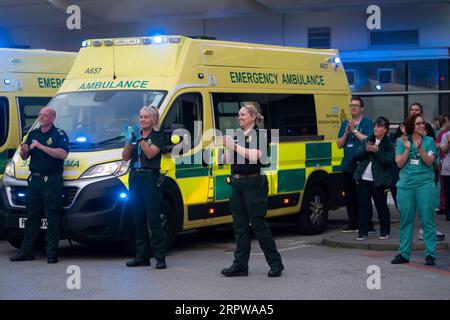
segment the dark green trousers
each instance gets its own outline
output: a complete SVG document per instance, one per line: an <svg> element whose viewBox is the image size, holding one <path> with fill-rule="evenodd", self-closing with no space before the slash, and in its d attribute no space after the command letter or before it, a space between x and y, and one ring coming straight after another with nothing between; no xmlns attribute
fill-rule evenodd
<svg viewBox="0 0 450 320"><path fill-rule="evenodd" d="M268 184L266 175L256 176L245 179L231 179L232 185L232 193L230 201L230 206L233 218L236 246L233 265L241 269L248 270L248 264L250 256L251 246L251 227L264 253L266 260L271 268L277 268L282 265L281 256L277 250L276 245L266 221L267 207Z"/></svg>
<svg viewBox="0 0 450 320"><path fill-rule="evenodd" d="M130 205L135 225L136 247L136 259L149 259L152 248L154 257L158 260L165 259L167 247L166 249L165 234L161 222L162 191L157 185L159 174L155 173L138 172L132 171L129 176L130 196ZM149 234L149 227L151 232L151 237Z"/></svg>
<svg viewBox="0 0 450 320"><path fill-rule="evenodd" d="M56 256L60 237L60 220L63 203L62 195L63 179L61 174L52 174L47 176L38 176L30 175L28 179L27 204L28 215L25 227L25 234L20 251L25 254L31 255L35 255L35 243L38 236L41 223L42 211L47 219L46 242L46 248L47 256Z"/></svg>

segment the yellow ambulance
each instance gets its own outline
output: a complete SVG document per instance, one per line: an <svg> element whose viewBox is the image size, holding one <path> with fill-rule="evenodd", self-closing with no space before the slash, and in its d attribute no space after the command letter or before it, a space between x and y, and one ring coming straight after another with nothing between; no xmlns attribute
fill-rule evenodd
<svg viewBox="0 0 450 320"><path fill-rule="evenodd" d="M137 124L140 107L151 104L160 109L160 130L164 133L167 144L160 171L165 174L162 222L170 245L179 231L232 223L229 206L230 186L227 182L231 165L221 165L219 157L223 151L221 138L227 129L238 128L237 113L244 102L253 102L264 116L263 128L274 131L269 150L269 162L265 169L269 182L269 217L292 216L300 232L310 234L321 233L326 226L329 209L335 209L343 204L340 167L343 151L337 148L336 137L350 99L350 93L345 74L336 50L320 50L190 38L182 36L157 36L109 39L94 39L85 41L71 70L57 94L49 104L57 113L56 126L65 130L70 139L70 152L65 164L63 237L83 243L99 241L133 241L133 227L131 214L127 205L129 164L120 160L124 142L120 129L125 125ZM4 205L0 217L8 227L10 243L17 245L23 231L28 170L28 161L22 161L17 152L8 164L0 191Z"/></svg>
<svg viewBox="0 0 450 320"><path fill-rule="evenodd" d="M76 57L76 53L41 50L15 49L0 48L0 179L2 176L8 159L12 157L23 136L35 121L41 108L47 104L60 88Z"/></svg>

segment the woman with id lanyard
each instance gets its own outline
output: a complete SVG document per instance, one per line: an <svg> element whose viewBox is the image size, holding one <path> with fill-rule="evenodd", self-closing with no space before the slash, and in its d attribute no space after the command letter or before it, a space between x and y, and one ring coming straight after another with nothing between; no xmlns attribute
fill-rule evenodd
<svg viewBox="0 0 450 320"><path fill-rule="evenodd" d="M139 121L141 128L129 126L123 127L123 132L126 142L122 155L124 161L131 160L130 166L131 170L129 176L129 201L135 225L136 247L136 253L135 258L127 263L127 267L150 266L150 248L152 248L154 257L156 258L156 269L166 269L166 244L164 231L160 220L162 197L162 192L158 185L158 181L160 173L161 151L164 145L164 139L162 133L154 129L159 120L159 112L154 106L145 106L140 110ZM151 239L149 235L148 227L151 231Z"/></svg>
<svg viewBox="0 0 450 320"><path fill-rule="evenodd" d="M434 202L429 200L433 198L436 191L433 163L435 161L436 147L433 138L426 136L425 122L423 117L417 113L409 116L405 123L405 127L406 135L399 139L396 148L396 161L397 165L400 169L400 176L397 186L398 191L397 199L400 215L400 245L398 254L391 262L392 264L409 263L413 236L415 212L418 211L424 235L425 249L425 265L434 265L436 253L436 230L434 218Z"/></svg>

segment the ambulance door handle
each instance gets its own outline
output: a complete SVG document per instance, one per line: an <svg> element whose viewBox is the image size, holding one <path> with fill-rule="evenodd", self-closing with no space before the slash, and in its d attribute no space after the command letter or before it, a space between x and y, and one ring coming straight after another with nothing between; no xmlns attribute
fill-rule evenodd
<svg viewBox="0 0 450 320"><path fill-rule="evenodd" d="M209 167L209 163L205 161L205 159L206 158L202 157L202 167L207 168L205 167ZM212 156L211 154L211 150L210 153L210 157ZM204 149L202 153L203 155L204 153Z"/></svg>

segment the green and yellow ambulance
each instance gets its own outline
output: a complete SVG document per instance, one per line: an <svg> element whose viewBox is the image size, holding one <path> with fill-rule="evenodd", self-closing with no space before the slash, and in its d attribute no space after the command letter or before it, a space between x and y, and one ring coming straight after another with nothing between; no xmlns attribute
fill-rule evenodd
<svg viewBox="0 0 450 320"><path fill-rule="evenodd" d="M8 159L12 157L23 136L35 121L41 108L45 106L57 92L71 68L76 57L76 53L41 50L15 49L0 48L0 179L3 174Z"/></svg>
<svg viewBox="0 0 450 320"><path fill-rule="evenodd" d="M237 128L237 112L244 102L253 102L264 116L263 129L275 129L269 151L270 162L265 169L269 182L269 217L292 216L301 233L314 234L324 231L329 211L343 205L342 181L339 167L344 153L336 145L337 132L351 97L346 77L336 50L320 50L189 38L182 35L109 39L94 39L85 41L70 72L57 94L48 105L57 111L56 126L63 129L70 137L70 154L65 162L64 183L64 212L63 237L83 243L102 241L133 241L133 227L131 214L127 205L129 164L120 160L124 141L120 129L125 125L137 124L140 107L153 104L160 110L160 130L164 133L167 144L160 171L166 175L162 185L164 196L162 220L169 244L180 231L232 223L229 206L230 186L227 182L231 165L222 165L219 160L222 151L222 135L228 129ZM4 206L0 217L8 227L10 242L15 246L23 233L28 171L28 161L22 161L17 152L8 164L0 191Z"/></svg>
<svg viewBox="0 0 450 320"><path fill-rule="evenodd" d="M57 92L71 68L77 53L41 50L19 49L0 48L0 180L2 178L7 162L13 155L21 141L23 136L35 121L41 108L45 106ZM0 222L0 236L4 233L5 225Z"/></svg>

